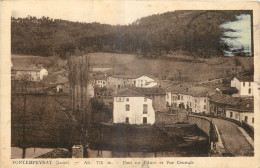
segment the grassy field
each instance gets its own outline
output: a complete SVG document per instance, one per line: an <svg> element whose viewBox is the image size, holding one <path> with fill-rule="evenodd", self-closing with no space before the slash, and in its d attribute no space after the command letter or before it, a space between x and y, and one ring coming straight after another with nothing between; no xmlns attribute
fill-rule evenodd
<svg viewBox="0 0 260 168"><path fill-rule="evenodd" d="M202 60L207 63L201 63L192 57L183 55L174 56L170 57L165 57L162 59L156 59L138 58L134 55L128 54L99 53L98 53L90 53L90 65L94 67L103 67L101 66L112 67L115 63L114 73L119 74L144 74L151 75L160 79L162 78L166 78L179 81L179 71L181 74L183 81L206 81L210 79L220 78L225 77L232 76L235 68L235 57L218 57ZM41 63L46 65L50 64L51 57L25 56L12 55L12 61L14 65L20 65L27 66L34 63ZM243 70L249 70L253 65L253 57L236 57L239 61L243 68ZM66 65L66 61L59 60L60 64ZM49 69L53 69L50 66Z"/></svg>

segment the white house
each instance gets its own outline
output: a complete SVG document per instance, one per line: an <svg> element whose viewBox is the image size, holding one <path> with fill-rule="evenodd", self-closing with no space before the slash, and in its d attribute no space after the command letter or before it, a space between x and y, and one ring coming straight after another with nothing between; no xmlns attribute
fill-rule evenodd
<svg viewBox="0 0 260 168"><path fill-rule="evenodd" d="M119 89L121 88L133 86L138 87L150 88L156 86L157 84L157 82L152 78L145 75L111 75L107 77L107 87L116 89L115 88Z"/></svg>
<svg viewBox="0 0 260 168"><path fill-rule="evenodd" d="M105 87L107 83L105 76L104 78L95 78L94 81L94 85L101 88Z"/></svg>
<svg viewBox="0 0 260 168"><path fill-rule="evenodd" d="M234 77L231 81L231 87L234 87L238 89L238 94L234 94L233 96L253 96L254 85L253 78L254 77Z"/></svg>
<svg viewBox="0 0 260 168"><path fill-rule="evenodd" d="M44 68L32 67L12 67L12 79L15 80L20 80L25 79L29 81L38 81L36 82L43 80L44 76L46 76L48 75L48 71Z"/></svg>
<svg viewBox="0 0 260 168"><path fill-rule="evenodd" d="M120 90L119 89L117 93L114 97L113 104L113 122L116 123L120 123L139 124L154 124L155 122L155 112L152 105L152 99L147 98L147 97L140 93L126 88Z"/></svg>
<svg viewBox="0 0 260 168"><path fill-rule="evenodd" d="M156 86L157 84L157 82L152 78L145 75L143 75L141 76L136 79L135 80L135 86L138 87L143 87L147 88Z"/></svg>

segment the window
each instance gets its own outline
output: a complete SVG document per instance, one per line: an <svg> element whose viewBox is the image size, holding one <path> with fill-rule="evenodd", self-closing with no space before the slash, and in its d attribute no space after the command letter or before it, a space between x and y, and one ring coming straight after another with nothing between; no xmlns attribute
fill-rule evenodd
<svg viewBox="0 0 260 168"><path fill-rule="evenodd" d="M181 100L183 100L183 96L181 96Z"/></svg>
<svg viewBox="0 0 260 168"><path fill-rule="evenodd" d="M248 116L245 116L244 120L247 124L248 120Z"/></svg>
<svg viewBox="0 0 260 168"><path fill-rule="evenodd" d="M129 123L129 117L126 117L125 123L126 122L128 125Z"/></svg>
<svg viewBox="0 0 260 168"><path fill-rule="evenodd" d="M230 118L234 117L233 116L233 113L231 111L230 113Z"/></svg>
<svg viewBox="0 0 260 168"><path fill-rule="evenodd" d="M143 114L147 114L148 110L148 105L147 104L143 104Z"/></svg>
<svg viewBox="0 0 260 168"><path fill-rule="evenodd" d="M238 114L235 114L235 119L238 119Z"/></svg>
<svg viewBox="0 0 260 168"><path fill-rule="evenodd" d="M190 103L190 108L191 106L191 101Z"/></svg>
<svg viewBox="0 0 260 168"><path fill-rule="evenodd" d="M251 89L248 89L248 93L251 94Z"/></svg>
<svg viewBox="0 0 260 168"><path fill-rule="evenodd" d="M206 103L206 99L204 99L204 103Z"/></svg>
<svg viewBox="0 0 260 168"><path fill-rule="evenodd" d="M251 86L251 82L249 82L249 86Z"/></svg>
<svg viewBox="0 0 260 168"><path fill-rule="evenodd" d="M180 100L180 95L178 95L178 100Z"/></svg>
<svg viewBox="0 0 260 168"><path fill-rule="evenodd" d="M126 101L129 102L129 98L126 98Z"/></svg>
<svg viewBox="0 0 260 168"><path fill-rule="evenodd" d="M252 119L252 123L254 123L254 116Z"/></svg>
<svg viewBox="0 0 260 168"><path fill-rule="evenodd" d="M143 117L143 124L147 124L147 117Z"/></svg>
<svg viewBox="0 0 260 168"><path fill-rule="evenodd" d="M245 86L245 82L243 82L243 86Z"/></svg>
<svg viewBox="0 0 260 168"><path fill-rule="evenodd" d="M126 107L126 111L130 111L130 105L128 104L124 107Z"/></svg>
<svg viewBox="0 0 260 168"><path fill-rule="evenodd" d="M206 109L206 105L204 105L204 109Z"/></svg>

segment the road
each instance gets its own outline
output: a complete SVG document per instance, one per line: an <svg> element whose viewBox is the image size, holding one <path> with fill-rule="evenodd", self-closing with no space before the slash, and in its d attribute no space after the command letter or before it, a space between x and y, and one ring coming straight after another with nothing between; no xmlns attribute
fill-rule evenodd
<svg viewBox="0 0 260 168"><path fill-rule="evenodd" d="M253 155L253 152L254 150L248 142L244 136L238 128L238 124L237 126L236 124L226 120L216 118L212 118L213 123L217 126L220 135L225 149L223 149L222 153L230 153L236 156L246 156Z"/></svg>

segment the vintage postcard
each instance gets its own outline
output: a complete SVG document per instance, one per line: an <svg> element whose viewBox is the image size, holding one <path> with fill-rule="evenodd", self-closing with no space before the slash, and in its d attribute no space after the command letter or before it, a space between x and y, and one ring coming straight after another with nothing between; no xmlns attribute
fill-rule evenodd
<svg viewBox="0 0 260 168"><path fill-rule="evenodd" d="M190 2L160 1L4 1L1 4L1 156L1 168L64 167L86 168L91 167L146 167L172 167L176 168L187 167L209 167L256 168L260 167L259 146L259 77L259 2Z"/></svg>

